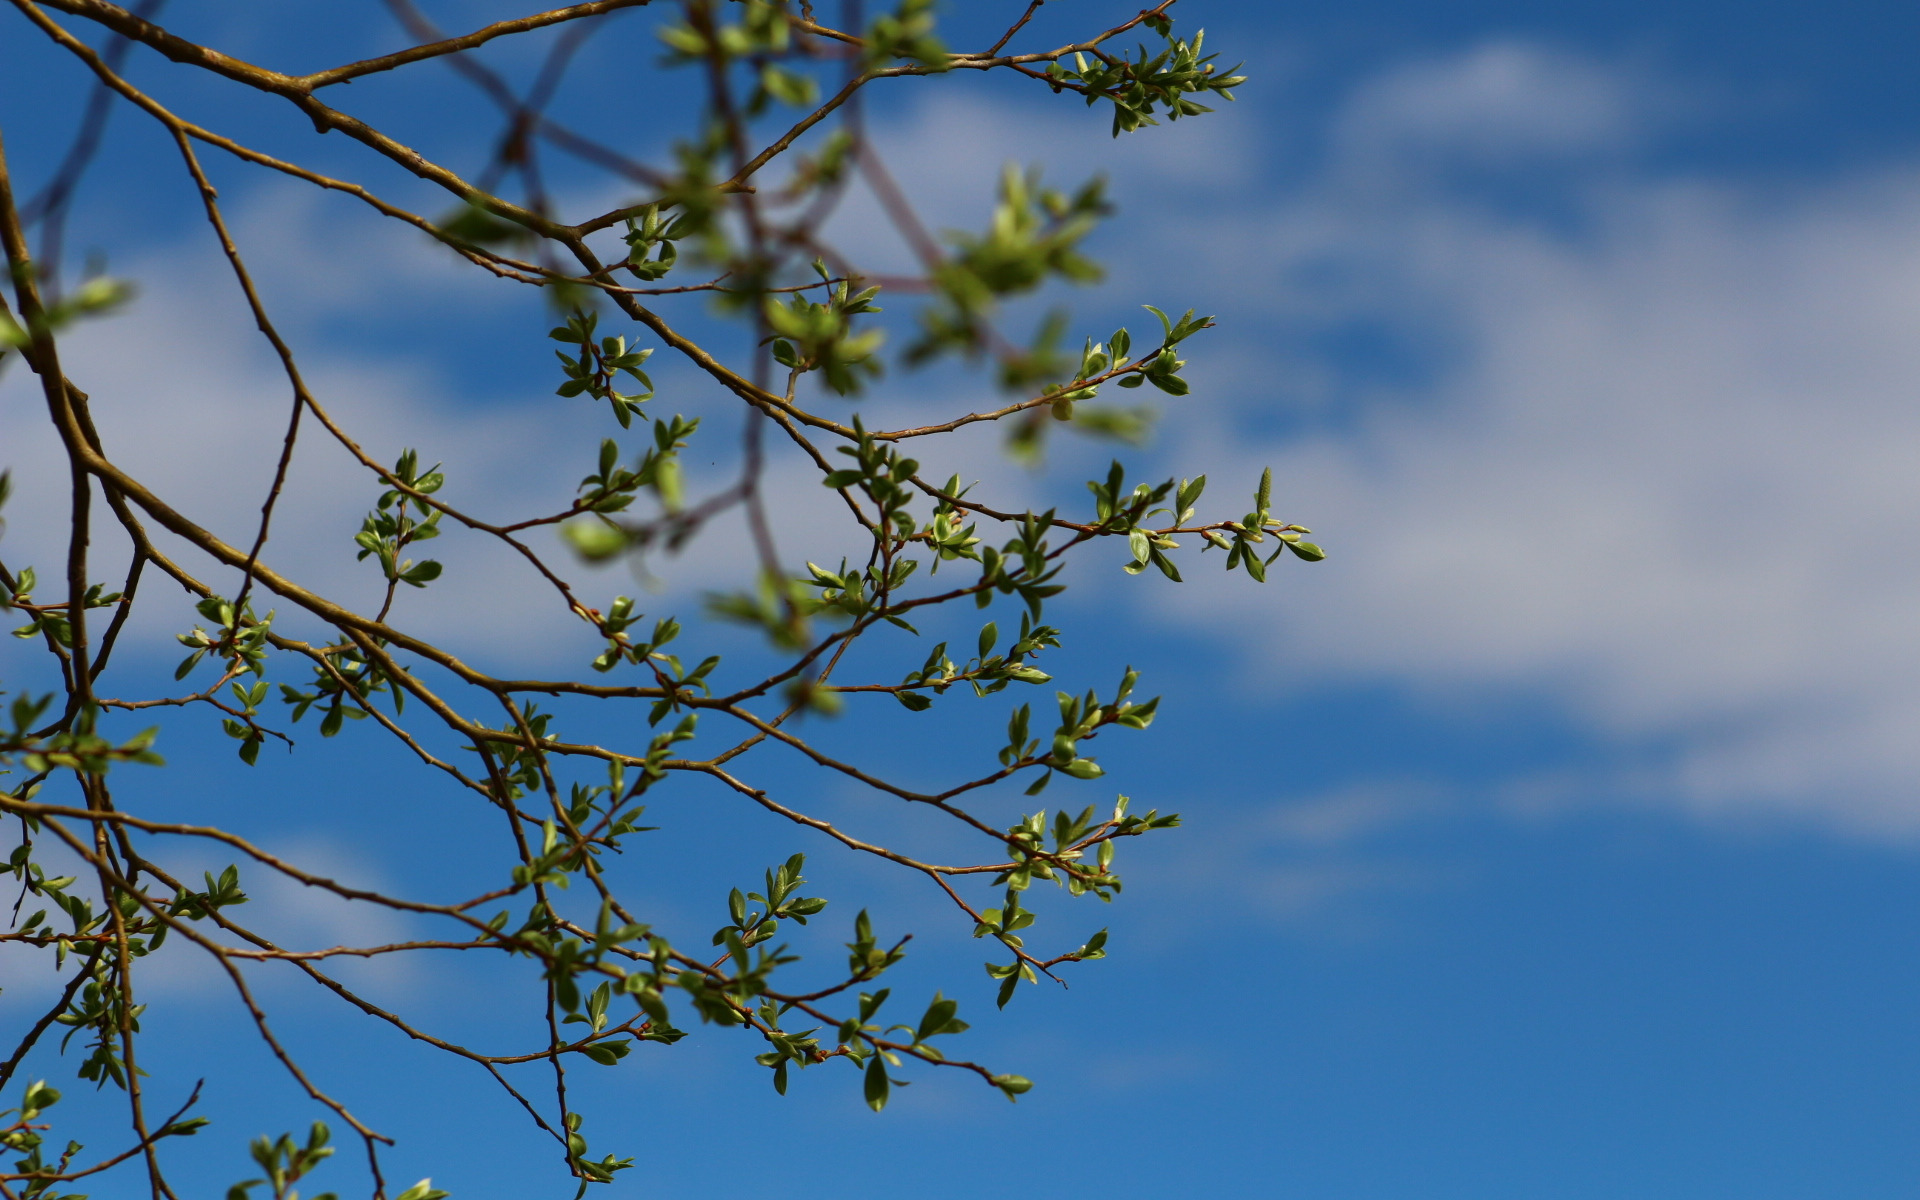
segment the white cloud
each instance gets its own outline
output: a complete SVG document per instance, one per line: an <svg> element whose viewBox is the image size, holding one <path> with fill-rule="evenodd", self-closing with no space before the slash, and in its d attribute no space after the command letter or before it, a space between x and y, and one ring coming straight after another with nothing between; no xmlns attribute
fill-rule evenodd
<svg viewBox="0 0 1920 1200"><path fill-rule="evenodd" d="M1189 620L1222 598L1267 617L1272 675L1300 688L1365 678L1409 685L1445 708L1493 695L1540 694L1619 746L1640 787L1710 810L1796 809L1866 830L1920 831L1920 637L1920 565L1906 549L1920 525L1920 210L1914 170L1892 169L1799 189L1646 175L1615 167L1575 174L1553 198L1576 216L1559 226L1433 183L1436 159L1616 145L1636 130L1627 84L1600 68L1508 44L1410 70L1362 88L1339 124L1343 141L1323 176L1273 209L1222 226L1220 254L1239 262L1248 293L1288 323L1382 322L1420 350L1429 378L1400 387L1333 382L1346 409L1313 434L1246 450L1236 481L1272 460L1286 516L1318 527L1336 556L1322 568L1288 571L1263 593L1206 585L1174 610ZM1244 363L1226 389L1244 419L1273 388ZM1307 263L1345 267L1338 289L1308 286ZM1240 450L1214 433L1184 456Z"/></svg>
<svg viewBox="0 0 1920 1200"><path fill-rule="evenodd" d="M1244 109L1108 142L1099 114L989 102L934 102L883 123L880 135L935 226L978 226L1000 161L1045 161L1063 182L1104 167L1122 179L1115 296L1216 295L1235 323L1193 345L1198 393L1168 432L1174 455L1236 492L1272 461L1285 514L1319 528L1335 559L1257 590L1197 569L1169 611L1186 622L1247 613L1266 623L1274 653L1258 671L1298 688L1386 681L1450 707L1491 697L1541 696L1620 748L1621 787L1716 811L1801 810L1865 830L1920 830L1920 753L1909 733L1920 716L1920 569L1904 551L1919 518L1920 208L1915 171L1893 167L1801 188L1651 174L1633 154L1676 117L1674 88L1652 73L1508 41L1418 62L1363 82L1327 124L1326 158L1285 188L1260 183L1259 161L1279 136ZM90 362L110 443L217 529L244 538L260 479L234 504L217 484L242 445L272 444L285 413L285 387L253 342L225 281L158 257L135 315L96 326ZM461 409L454 384L401 354L316 357L315 384L383 459L418 441L451 464L454 483L506 511L556 500L579 471L527 484L515 464L574 458L599 435L555 420L549 400ZM332 313L371 299L308 249L345 229L270 194L241 222L248 241L272 247L274 272L313 284L286 299L319 340ZM349 533L372 493L330 449L304 465L271 555L310 537L339 545L295 564L351 588ZM516 584L447 619L500 657L546 650L517 631L546 598ZM1418 365L1411 382L1356 376L1353 361L1316 350L1315 333L1385 327ZM0 392L0 436L18 473L47 463L24 373L15 369ZM408 302L445 282L441 264L395 233L377 300ZM781 482L782 516L800 534L824 520L819 488ZM1148 219L1184 205L1168 254L1135 261ZM1457 168L1539 194L1486 202ZM913 380L866 403L925 407L934 395ZM694 558L680 570L684 587L720 583L721 568ZM8 553L33 537L25 499L15 501ZM855 195L839 228L871 227L878 213ZM1311 433L1263 436L1275 416ZM227 314L221 330L187 322L212 310Z"/></svg>
<svg viewBox="0 0 1920 1200"><path fill-rule="evenodd" d="M1159 848L1157 857L1121 866L1130 883L1146 882L1150 890L1210 896L1216 904L1224 888L1238 912L1264 919L1295 934L1346 940L1374 938L1396 922L1386 900L1436 892L1458 885L1467 869L1428 853L1412 855L1394 848L1390 840L1410 827L1456 818L1467 808L1465 798L1418 779L1364 780L1298 799L1279 800L1250 810L1211 813L1217 823L1209 829L1205 812L1191 824L1194 839ZM1155 937L1176 945L1191 934L1172 914L1163 914L1148 925Z"/></svg>
<svg viewBox="0 0 1920 1200"><path fill-rule="evenodd" d="M1392 782L1370 781L1276 807L1262 816L1251 836L1258 841L1300 849L1337 850L1381 831L1444 811L1448 802L1432 785L1410 780Z"/></svg>
<svg viewBox="0 0 1920 1200"><path fill-rule="evenodd" d="M1552 52L1529 42L1507 40L1488 43L1463 54L1436 57L1384 72L1355 89L1334 126L1334 136L1350 160L1363 157L1388 170L1403 169L1408 157L1508 161L1522 155L1588 153L1621 148L1645 132L1641 117L1651 83L1573 54Z"/></svg>
<svg viewBox="0 0 1920 1200"><path fill-rule="evenodd" d="M619 434L601 405L552 395L554 369L539 303L454 262L412 232L291 187L272 185L231 206L237 239L312 392L369 455L390 464L406 446L446 465L445 498L483 520L512 521L565 509L604 436ZM108 454L175 508L235 546L250 546L288 417L292 391L203 229L118 266L143 289L127 311L77 327L61 341L66 372L87 392ZM578 666L591 656L594 639L516 552L447 521L444 536L414 554L443 560L447 570L428 605L403 587L395 609L403 625L497 669L562 658ZM382 601L377 568L356 560L352 535L382 489L309 414L262 561L330 598L373 613ZM0 468L11 470L15 485L0 553L12 568L38 563L43 581L62 554L65 523L64 462L33 376L16 360L0 381ZM516 335L463 349L485 362L491 383L476 396L455 373L381 337L341 338L336 322L380 325L398 309L456 342L517 301ZM801 487L796 463L773 446L765 488L782 499L772 518L784 533L823 525L834 497L816 484ZM521 535L592 605L647 586L621 570L584 567L543 527ZM750 577L732 556L708 550L710 539L652 565L682 599ZM198 620L178 591L149 573L146 595L166 601L137 607L129 645L175 653L170 635ZM664 406L713 417L698 397L717 390L674 363L652 370ZM155 540L214 588L232 593L238 576L147 521ZM103 511L94 556L96 577L117 581L127 547ZM688 461L689 491L697 497L731 484L731 467ZM281 602L282 628L299 634L300 613ZM349 239L360 248L351 259L325 250ZM737 515L715 522L734 547ZM707 435L709 443L735 436L722 423ZM623 438L637 449L643 428Z"/></svg>
<svg viewBox="0 0 1920 1200"><path fill-rule="evenodd" d="M244 859L239 863L246 904L230 913L242 925L286 950L309 951L343 946L376 947L419 937L445 936L447 931L427 928L420 918L368 903L348 901ZM211 954L185 937L175 936L158 951L140 960L136 983L141 996L202 999L230 993L233 985ZM293 837L273 846L274 853L310 872L350 887L395 894L366 856L325 837ZM421 977L414 953L370 957L340 956L324 961L323 969L359 992L386 1000L410 998ZM0 974L8 1004L50 1003L72 975L52 971L53 949L0 944ZM234 856L193 840L161 839L144 847L156 863L188 887L198 886L203 872L217 877ZM37 842L34 858L50 877L77 876L69 891L99 905L92 869L50 836ZM252 987L277 1000L311 985L285 964L240 963ZM22 915L43 909L53 913L45 928L68 928L67 918L43 898L27 896ZM246 944L212 925L200 923L198 933L215 943L247 950ZM65 972L84 956L69 955ZM51 1041L64 1032L56 1026Z"/></svg>

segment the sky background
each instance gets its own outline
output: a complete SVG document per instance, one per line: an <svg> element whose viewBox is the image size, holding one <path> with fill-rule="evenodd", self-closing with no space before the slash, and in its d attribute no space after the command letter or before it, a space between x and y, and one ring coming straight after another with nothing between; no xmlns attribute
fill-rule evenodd
<svg viewBox="0 0 1920 1200"><path fill-rule="evenodd" d="M738 1040L709 1031L580 1082L602 1098L586 1132L642 1164L606 1195L776 1184L790 1197L975 1197L1052 1178L1132 1198L1250 1194L1312 1200L1911 1197L1920 1183L1920 667L1920 470L1920 80L1911 63L1920 17L1896 4L1267 4L1183 0L1181 18L1254 78L1216 115L1109 141L1104 116L1037 89L979 80L918 81L869 113L894 170L935 227L978 227L1002 161L1043 162L1062 183L1105 171L1122 212L1093 242L1111 277L1075 300L1077 336L1135 320L1138 302L1217 315L1137 472L1210 476L1209 501L1234 515L1270 463L1280 515L1313 527L1329 561L1278 566L1264 589L1199 559L1180 588L1089 561L1058 614L1070 640L1049 667L1064 686L1103 687L1130 661L1166 702L1151 733L1099 746L1109 777L1049 803L1105 802L1115 787L1188 823L1122 849L1128 892L1109 910L1050 901L1041 924L1068 945L1110 922L1112 956L993 1015L977 943L943 935L933 898L696 789L662 800L639 886L669 922L711 928L726 888L798 849L832 898L824 954L861 903L924 935L897 988L960 996L969 1055L1037 1081L1020 1103L925 1072L879 1117L861 1106L851 1073L808 1072L782 1100ZM384 459L413 444L451 466L450 492L518 511L566 495L604 427L554 397L538 300L475 277L408 233L209 156L239 236L318 391ZM236 457L276 437L284 396L159 137L123 109L108 142L124 173L96 168L72 223L71 257L95 250L144 289L133 308L74 337L108 437L132 468L215 528L240 537L256 501L223 499ZM172 769L122 783L158 811L223 822L372 885L458 888L484 843L441 831L463 802L424 789L370 729L247 772L218 731L182 723L167 732ZM394 1177L430 1175L461 1199L572 1194L484 1084L268 979L262 987L374 1124L402 1136ZM247 1173L241 1139L313 1119L244 1036L232 1003L185 972L156 981L154 1073L176 1094L207 1073L214 1130L181 1149L182 1177L208 1195ZM401 44L374 4L280 11L176 0L167 23L263 65L308 70ZM82 79L9 13L0 20L0 130L25 191L61 153ZM285 115L139 53L129 70L196 118L437 209L442 203ZM484 158L491 114L436 67L355 85L350 101L471 171ZM365 598L348 539L375 493L324 453L301 465L281 559ZM577 634L539 631L535 593L507 585L419 619L500 665L581 661ZM18 366L0 379L0 461L28 486L7 511L6 560L52 562L34 483L51 476L37 398ZM484 1030L490 966L369 974L365 986L464 1030ZM954 453L1002 494L1068 500L1112 450L1065 443L1031 475L976 438ZM255 914L315 943L405 931L260 880ZM961 761L901 713L821 731L880 741L875 760L907 772ZM942 835L797 770L775 778L824 812L937 847ZM666 144L643 76L629 110L586 119L605 140L651 152ZM975 404L965 384L896 377L870 399L877 411ZM617 73L654 18L612 22L581 59L588 78ZM1030 41L1047 46L1124 8L1074 0L1046 8ZM666 567L665 603L731 579L726 560L697 553ZM481 550L449 551L448 592L500 569ZM0 977L0 1029L36 1010L34 985ZM510 9L473 0L432 9L450 29L478 26ZM794 482L784 530L800 545L821 495ZM175 611L144 627L164 645L131 669L165 679ZM585 213L616 193L561 172L556 190ZM940 727L995 746L1000 707ZM851 241L877 214L856 197L834 229ZM36 668L11 639L0 655L8 687ZM346 1153L319 1186L358 1187ZM658 407L694 381L664 368Z"/></svg>

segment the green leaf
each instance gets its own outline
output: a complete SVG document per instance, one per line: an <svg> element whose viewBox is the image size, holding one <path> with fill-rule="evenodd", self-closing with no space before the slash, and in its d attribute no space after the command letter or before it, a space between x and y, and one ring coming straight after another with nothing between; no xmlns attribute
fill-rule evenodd
<svg viewBox="0 0 1920 1200"><path fill-rule="evenodd" d="M818 86L811 77L788 71L773 64L769 64L762 70L761 85L769 95L782 102L797 107L807 107L814 104L818 96Z"/></svg>
<svg viewBox="0 0 1920 1200"><path fill-rule="evenodd" d="M998 1008L1004 1009L1012 997L1019 983L1019 975L1017 970L1003 979L998 990L996 1002Z"/></svg>
<svg viewBox="0 0 1920 1200"><path fill-rule="evenodd" d="M958 1002L944 998L938 992L924 1014L916 1032L916 1042L944 1034L964 1032L969 1026L956 1018Z"/></svg>
<svg viewBox="0 0 1920 1200"><path fill-rule="evenodd" d="M609 1066L617 1064L631 1049L631 1043L625 1040L616 1039L608 1041L592 1043L580 1048L580 1052L593 1061L602 1065Z"/></svg>
<svg viewBox="0 0 1920 1200"><path fill-rule="evenodd" d="M629 544L626 533L618 527L601 520L579 520L561 526L561 535L581 557L591 562L603 561L624 552Z"/></svg>
<svg viewBox="0 0 1920 1200"><path fill-rule="evenodd" d="M1170 344L1173 339L1173 324L1167 314L1155 306L1149 304L1141 306L1156 316L1163 328L1163 345Z"/></svg>
<svg viewBox="0 0 1920 1200"><path fill-rule="evenodd" d="M1078 779L1086 780L1096 778L1105 774L1104 770L1093 760L1085 758L1076 758L1058 769L1064 773Z"/></svg>

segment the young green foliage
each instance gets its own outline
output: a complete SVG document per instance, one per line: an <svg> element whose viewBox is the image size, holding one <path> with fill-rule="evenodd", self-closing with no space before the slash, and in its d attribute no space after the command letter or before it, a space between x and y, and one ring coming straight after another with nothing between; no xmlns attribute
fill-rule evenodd
<svg viewBox="0 0 1920 1200"><path fill-rule="evenodd" d="M616 1147L590 1150L574 1071L624 1072L692 1036L739 1036L781 1095L814 1066L880 1111L914 1078L953 1069L1015 1101L1031 1081L964 1056L970 1016L1109 953L1108 929L1062 919L1067 905L1118 898L1117 842L1174 828L1179 816L1106 805L1098 738L1147 731L1159 710L1129 666L1107 692L1060 668L1057 598L1077 555L1173 584L1210 548L1258 581L1282 553L1312 563L1325 553L1275 514L1270 472L1245 516L1201 514L1208 478L1142 480L1117 458L1082 500L1036 511L977 484L960 429L999 421L1014 458L1036 464L1054 427L1140 443L1154 410L1099 403L1103 388L1143 389L1195 405L1182 352L1213 318L1151 311L1163 336L1140 355L1126 327L1098 340L1056 307L1021 335L1003 328L1014 302L1100 281L1089 239L1112 209L1104 180L1047 188L1040 166L1003 168L982 232L928 236L866 137L861 106L903 79L977 70L1114 106L1114 133L1194 115L1244 80L1173 28L1170 0L1052 51L1028 45L1030 6L1012 3L998 43L957 51L942 37L933 0L898 0L842 30L798 0L690 0L641 6L659 45L608 80L595 126L574 130L544 114L578 40L607 6L577 6L461 42L421 34L417 48L301 78L253 66L101 0L58 12L214 72L235 98L298 105L338 142L327 173L218 143L367 205L500 283L544 291L562 376L540 413L566 447L549 461L515 460L513 486L357 441L295 365L198 161L199 131L142 104L185 148L184 163L292 394L285 433L267 445L221 429L237 468L210 513L137 479L90 413L97 363L63 335L128 298L130 286L90 277L60 296L61 271L36 259L0 155L0 232L13 288L0 310L0 361L18 354L44 391L64 487L33 511L58 514L59 570L0 560L0 608L14 609L27 692L0 693L0 812L19 830L3 867L19 894L0 942L33 960L53 1001L0 1066L0 1088L25 1061L71 1071L126 1114L129 1141L94 1160L46 1147L57 1089L35 1082L0 1120L0 1191L37 1200L85 1200L68 1185L99 1177L103 1194L168 1194L166 1143L206 1121L148 1107L168 1085L137 1052L168 992L143 987L155 954L237 990L254 1033L320 1116L306 1137L260 1137L228 1200L443 1199L428 1179L400 1191L379 1181L388 1139L302 1065L301 1011L247 987L251 972L284 968L415 1045L450 1054L529 1128L578 1197L637 1164L630 1122L605 1121ZM392 889L355 887L217 825L223 784L161 790L148 710L218 727L251 769L266 745L343 758L362 793L312 811L349 843L409 864ZM345 81L444 57L450 51L512 113L490 162L449 166L351 114ZM984 972L909 997L896 974L913 934L863 907L845 924L802 871L820 850L871 858L930 886L959 929L992 944ZM663 899L657 822L685 819L684 793L726 821L779 821L797 843L754 881ZM337 961L478 953L497 970L458 995L503 1043L479 1049L446 1038L443 981L395 1011L362 995ZM339 946L279 938L248 900L262 874L409 922L406 940ZM947 864L810 810L808 772L953 823L972 847ZM364 472L376 504L313 555L282 500L321 437ZM927 389L897 366L950 370L1006 402L908 428L888 424ZM860 186L920 260L914 276L881 276L882 231L827 237L826 220ZM611 170L620 203L598 214L556 201L540 165L550 150ZM438 222L380 199L358 179L376 157L450 193ZM116 87L112 64L26 4L6 35L79 61ZM188 651L169 681L141 673L135 604L158 611ZM487 45L561 24L546 65L526 81L495 70ZM654 584L695 544L719 582L698 607ZM897 774L876 767L878 742L901 735L941 749ZM961 722L923 714L982 704L1004 743L967 747ZM509 613L509 633L440 642L464 612ZM486 350L488 364L543 358L538 326ZM671 359L672 417L647 415L654 353ZM579 574L616 561L634 568L645 602ZM337 578L320 565L348 539L379 574ZM676 103L631 108L648 70ZM369 755L367 739L386 739L420 774ZM534 493L551 501L531 514L495 511ZM662 136L672 147L659 163L632 158ZM365 1152L333 1159L335 1127ZM123 543L132 555L123 574L100 556ZM1024 812L1048 788L1062 807ZM306 1192L323 1167L338 1191ZM1165 46L1122 48L1140 30ZM522 613L529 583L545 617Z"/></svg>

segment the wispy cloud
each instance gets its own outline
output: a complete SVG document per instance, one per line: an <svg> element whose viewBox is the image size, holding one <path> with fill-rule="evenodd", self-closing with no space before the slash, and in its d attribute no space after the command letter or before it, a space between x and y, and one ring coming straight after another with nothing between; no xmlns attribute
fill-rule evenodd
<svg viewBox="0 0 1920 1200"><path fill-rule="evenodd" d="M1617 147L1656 120L1635 111L1631 75L1509 43L1410 69L1358 89L1322 175L1267 210L1221 221L1219 254L1239 260L1248 293L1280 315L1281 328L1382 325L1423 360L1415 385L1344 377L1332 362L1330 394L1345 410L1304 417L1310 433L1260 444L1238 429L1274 414L1254 346L1241 342L1242 367L1208 387L1229 412L1200 440L1214 457L1245 449L1243 475L1272 460L1288 515L1323 527L1337 560L1258 595L1205 582L1169 609L1186 621L1219 602L1262 615L1290 687L1364 680L1394 682L1446 707L1490 696L1537 695L1619 746L1623 778L1704 811L1791 810L1886 834L1920 830L1920 640L1911 635L1920 573L1903 550L1920 518L1920 412L1911 401L1920 376L1920 209L1913 170L1901 167L1798 187L1664 175L1612 161L1555 182L1548 216L1482 190L1446 186L1434 165L1462 155L1507 159L1521 182L1541 154ZM1308 263L1346 265L1339 288L1315 288Z"/></svg>
<svg viewBox="0 0 1920 1200"><path fill-rule="evenodd" d="M1285 515L1319 527L1336 558L1259 591L1196 568L1186 589L1162 589L1163 615L1193 625L1228 612L1269 634L1247 670L1295 689L1382 682L1446 707L1532 696L1618 748L1619 787L1711 812L1791 811L1890 835L1920 830L1920 641L1911 636L1920 572L1904 550L1920 517L1920 409L1911 402L1920 371L1920 171L1904 164L1796 186L1655 171L1642 153L1681 112L1682 89L1650 69L1508 40L1415 62L1361 82L1321 129L1324 154L1280 182L1261 164L1280 141L1263 115L1238 111L1109 143L1092 114L983 100L931 104L880 121L880 134L936 226L979 224L1000 161L1049 160L1063 181L1106 168L1129 203L1107 239L1127 249L1170 212L1168 254L1115 254L1115 294L1214 296L1229 323L1194 346L1196 397L1178 402L1161 461L1212 472L1216 489L1239 488L1273 462ZM276 440L287 397L224 281L156 250L141 308L78 338L116 451L227 536L244 538L263 482L251 449ZM450 490L510 509L560 501L578 473L521 469L587 453L601 426L556 421L550 397L474 408L466 385L393 348L314 355L315 384L383 459L414 443L454 468ZM294 315L320 336L338 313L399 311L446 268L399 233L371 295L306 249L347 228L264 192L242 216ZM270 558L308 539L334 547L295 563L352 591L351 533L372 492L336 450L303 460ZM534 588L500 584L445 626L502 656L553 652L526 622L549 604ZM51 461L22 371L0 390L0 440L19 475ZM799 475L774 480L796 555L809 554L826 494ZM867 401L870 412L928 403L921 380L905 380ZM35 513L25 493L10 512L9 555L34 542ZM505 561L452 559L448 578L508 578ZM1404 371L1341 347L1356 330L1383 342ZM680 568L684 588L727 582L696 557ZM842 228L878 218L856 197ZM456 297L479 320L492 300Z"/></svg>

